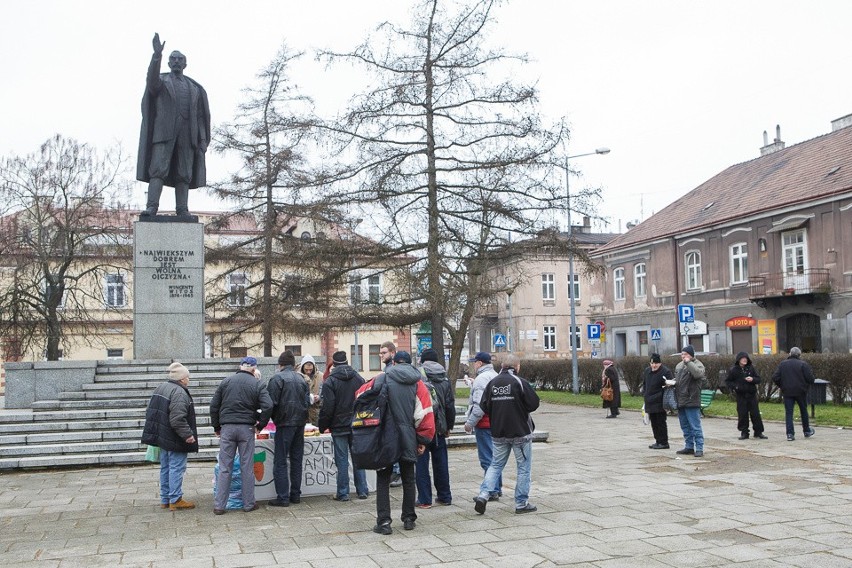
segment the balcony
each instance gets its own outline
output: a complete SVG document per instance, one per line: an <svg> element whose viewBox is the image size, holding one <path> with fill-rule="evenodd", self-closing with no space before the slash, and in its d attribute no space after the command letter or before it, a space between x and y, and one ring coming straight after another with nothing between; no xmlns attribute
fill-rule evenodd
<svg viewBox="0 0 852 568"><path fill-rule="evenodd" d="M800 299L811 303L815 300L827 301L831 290L830 274L828 268L806 269L801 273L778 273L749 278L749 300L764 308L770 302L776 305L788 300L797 303Z"/></svg>

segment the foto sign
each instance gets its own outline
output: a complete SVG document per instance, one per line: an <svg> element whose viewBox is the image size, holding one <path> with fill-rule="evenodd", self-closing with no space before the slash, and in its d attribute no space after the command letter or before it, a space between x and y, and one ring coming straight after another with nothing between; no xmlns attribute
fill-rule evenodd
<svg viewBox="0 0 852 568"><path fill-rule="evenodd" d="M694 305L689 305L681 304L677 306L679 323L689 323L694 322L695 314Z"/></svg>

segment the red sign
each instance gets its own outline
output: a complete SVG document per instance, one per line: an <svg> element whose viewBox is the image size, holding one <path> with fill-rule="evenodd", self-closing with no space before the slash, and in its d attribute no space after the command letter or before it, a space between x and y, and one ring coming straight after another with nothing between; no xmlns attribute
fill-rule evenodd
<svg viewBox="0 0 852 568"><path fill-rule="evenodd" d="M730 319L725 322L726 327L731 328L744 328L753 327L757 325L757 321L753 318L744 316L738 316Z"/></svg>
<svg viewBox="0 0 852 568"><path fill-rule="evenodd" d="M606 327L603 321L601 321L599 320L594 323L599 326L600 326L601 333L606 331Z"/></svg>

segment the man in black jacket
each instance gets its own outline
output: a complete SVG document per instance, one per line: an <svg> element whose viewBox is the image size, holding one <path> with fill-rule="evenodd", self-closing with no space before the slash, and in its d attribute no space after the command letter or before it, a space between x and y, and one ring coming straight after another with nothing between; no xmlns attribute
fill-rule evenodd
<svg viewBox="0 0 852 568"><path fill-rule="evenodd" d="M669 449L666 411L663 405L663 396L665 381L673 379L674 375L668 367L662 364L660 355L654 352L650 358L650 364L643 372L643 392L645 411L649 418L655 440L654 444L650 445L648 449Z"/></svg>
<svg viewBox="0 0 852 568"><path fill-rule="evenodd" d="M789 357L780 364L773 375L772 380L782 391L785 410L787 441L794 441L794 431L793 414L795 404L799 407L804 436L809 439L815 432L810 426L806 405L806 400L809 386L816 381L809 363L801 360L801 349L797 347L790 348Z"/></svg>
<svg viewBox="0 0 852 568"><path fill-rule="evenodd" d="M537 511L536 507L528 501L531 479L532 437L534 426L530 414L538 408L540 403L539 397L527 381L516 375L520 368L520 361L517 356L510 354L504 358L501 372L489 382L484 391L480 403L482 410L489 415L494 449L493 459L486 473L478 495L475 499L475 511L479 514L484 514L489 497L498 489L497 483L509 457L510 452L514 452L517 465L517 479L515 487L515 513L521 514Z"/></svg>
<svg viewBox="0 0 852 568"><path fill-rule="evenodd" d="M289 349L280 354L278 361L279 369L270 380L267 387L273 404L272 419L276 427L274 442L275 447L273 473L277 498L268 502L269 506L286 507L291 503L300 503L302 473L304 452L304 429L311 401L311 397L308 384L304 376L294 370L295 356ZM266 413L260 417L260 424L265 425L270 417Z"/></svg>
<svg viewBox="0 0 852 568"><path fill-rule="evenodd" d="M349 477L348 468L352 435L351 427L355 393L366 381L348 364L346 352L338 351L332 355L332 370L322 387L322 399L318 427L320 432L331 431L334 448L334 459L337 470L337 490L334 499L338 501L349 501ZM353 475L358 499L366 499L369 494L365 470L353 469Z"/></svg>
<svg viewBox="0 0 852 568"><path fill-rule="evenodd" d="M747 352L741 352L736 355L735 363L728 372L725 382L728 388L736 394L738 418L738 428L741 433L739 440L749 439L749 416L751 419L755 438L764 439L768 438L763 434L764 428L758 405L757 385L762 381L754 366Z"/></svg>
<svg viewBox="0 0 852 568"><path fill-rule="evenodd" d="M194 509L194 503L183 499L182 485L187 463L188 453L198 452L196 419L193 401L187 388L189 381L189 370L176 361L169 366L169 380L161 384L156 388L148 405L142 439L143 443L160 447L160 484L161 508L171 510Z"/></svg>
<svg viewBox="0 0 852 568"><path fill-rule="evenodd" d="M223 380L219 385L210 403L211 422L215 433L220 438L219 467L214 504L214 514L221 515L225 513L231 482L231 475L235 454L239 450L242 488L243 507L247 513L258 509L255 497L253 463L255 443L255 429L261 430L263 425L259 424L258 412L265 414L272 410L273 404L266 387L260 380L260 373L257 368L257 360L253 357L246 357L242 359L239 371Z"/></svg>
<svg viewBox="0 0 852 568"><path fill-rule="evenodd" d="M421 353L421 368L425 376L423 380L430 392L434 391L433 413L436 429L434 438L423 454L418 457L415 470L417 493L416 507L423 509L432 508L432 481L429 470L430 460L432 465L436 495L436 502L442 505L451 505L452 501L448 463L448 452L446 440L454 426L456 414L454 388L448 379L446 371L438 362L438 354L434 349L428 348Z"/></svg>

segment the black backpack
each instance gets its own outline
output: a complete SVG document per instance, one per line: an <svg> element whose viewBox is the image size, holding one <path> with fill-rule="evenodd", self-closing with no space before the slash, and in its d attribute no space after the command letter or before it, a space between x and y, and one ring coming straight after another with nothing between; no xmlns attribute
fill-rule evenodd
<svg viewBox="0 0 852 568"><path fill-rule="evenodd" d="M390 408L388 397L388 387L385 379L379 387L375 384L355 399L353 410L351 452L353 464L356 469L377 470L387 468L398 462L401 456L401 447L399 430Z"/></svg>
<svg viewBox="0 0 852 568"><path fill-rule="evenodd" d="M441 394L433 383L426 378L423 382L427 388L430 394L432 404L432 408L435 424L436 436L445 436L449 430L448 429L447 419Z"/></svg>

